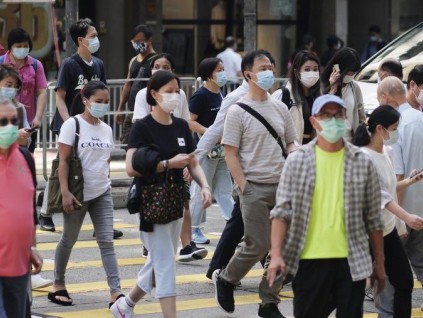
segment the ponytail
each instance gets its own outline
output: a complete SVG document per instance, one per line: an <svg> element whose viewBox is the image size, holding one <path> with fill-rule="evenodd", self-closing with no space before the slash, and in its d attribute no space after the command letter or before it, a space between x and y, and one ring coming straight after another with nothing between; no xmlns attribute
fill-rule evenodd
<svg viewBox="0 0 423 318"><path fill-rule="evenodd" d="M356 130L352 141L353 144L359 147L367 146L370 142L371 138L371 135L368 129L367 123L361 123Z"/></svg>

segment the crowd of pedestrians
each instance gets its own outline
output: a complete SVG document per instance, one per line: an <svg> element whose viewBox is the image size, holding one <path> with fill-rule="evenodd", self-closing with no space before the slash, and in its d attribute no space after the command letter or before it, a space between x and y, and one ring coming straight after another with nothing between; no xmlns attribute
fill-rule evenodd
<svg viewBox="0 0 423 318"><path fill-rule="evenodd" d="M362 93L354 78L361 65L359 54L336 37L330 39L324 65L312 49L314 38L305 36L304 47L292 55L287 83L269 95L275 81L275 61L270 52L258 49L238 56L234 39L227 37L225 50L217 56L201 60L197 74L204 83L189 99L181 88L173 57L166 53L156 53L153 47L153 34L147 25L135 26L130 40L136 54L129 62L127 79L116 107L115 121L123 126L121 142L126 145L126 171L139 189L138 198L153 198L151 206L139 203L140 235L147 261L138 274L135 286L125 295L121 289L119 270L113 239L124 235L113 228L113 207L109 167L114 141L111 127L101 119L111 110L104 63L94 55L100 47L97 31L91 20L82 18L73 24L69 31L78 51L62 63L55 88L57 109L50 127L58 136L59 176L63 208L63 232L55 253L54 281L41 283L53 287L47 298L56 305L69 306L73 301L66 288L65 275L71 252L87 212L91 218L109 288L109 309L116 318L133 318L135 305L155 288L164 318L176 318L176 256L181 239L178 260L184 262L202 259L209 253L203 245L210 243L202 229L206 219L206 212L214 196L226 224L205 276L213 281L217 304L226 314L235 312L234 289L258 261L264 268L258 287L259 298L258 317L273 318L285 317L278 307L282 285L292 282L295 318L326 317L335 311L337 317L362 317L366 285L373 286L379 317L411 317L413 274L423 283L423 215L421 207L423 147L415 147L423 142L423 65L417 65L404 80L401 62L390 59L379 64L377 96L380 106L366 119ZM8 259L7 266L0 262L0 317L28 317L30 308L27 291L29 276L41 272L42 260L36 249L35 227L39 220L44 230L55 230L52 216L47 213L47 192L38 217L35 208L35 167L31 154L35 147L35 135L46 107L46 81L42 64L30 56L32 41L25 29L16 28L9 33L7 51L0 61L0 185L1 189L0 228L7 239L0 247L1 259ZM68 187L69 163L74 153L80 158L84 176L84 199L80 203ZM380 30L373 28L367 54L382 46ZM151 213L153 206L167 206L160 216ZM10 194L18 190L22 194L18 206Z"/></svg>

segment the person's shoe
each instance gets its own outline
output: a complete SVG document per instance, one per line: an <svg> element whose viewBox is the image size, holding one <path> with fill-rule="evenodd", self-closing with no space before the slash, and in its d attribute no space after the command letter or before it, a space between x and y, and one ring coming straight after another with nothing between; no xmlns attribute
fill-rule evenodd
<svg viewBox="0 0 423 318"><path fill-rule="evenodd" d="M365 288L365 298L366 298L371 301L374 301L373 288Z"/></svg>
<svg viewBox="0 0 423 318"><path fill-rule="evenodd" d="M225 281L219 277L220 269L216 269L213 273L212 279L215 286L215 298L217 303L219 307L227 313L234 313L234 297L233 293L234 289L234 285L230 283Z"/></svg>
<svg viewBox="0 0 423 318"><path fill-rule="evenodd" d="M278 308L277 304L270 304L262 305L260 304L258 312L258 317L265 318L284 318L286 317L282 315Z"/></svg>
<svg viewBox="0 0 423 318"><path fill-rule="evenodd" d="M120 297L122 298L117 299L114 303L110 308L111 313L112 313L115 318L133 318L134 316L134 308L131 308L126 302L125 297Z"/></svg>
<svg viewBox="0 0 423 318"><path fill-rule="evenodd" d="M147 258L148 256L148 250L144 247L146 246L143 246L142 257Z"/></svg>
<svg viewBox="0 0 423 318"><path fill-rule="evenodd" d="M41 288L46 287L53 285L53 281L51 279L47 279L43 278L40 274L34 274L36 275L31 275L31 285L33 290Z"/></svg>
<svg viewBox="0 0 423 318"><path fill-rule="evenodd" d="M180 250L178 260L181 262L189 262L195 260L199 260L204 258L207 256L208 252L205 248L201 248L197 247L195 243L192 240L189 245Z"/></svg>
<svg viewBox="0 0 423 318"><path fill-rule="evenodd" d="M123 236L123 232L119 230L115 230L114 228L113 233L113 239L115 239L119 238ZM95 231L93 231L93 237L96 237Z"/></svg>
<svg viewBox="0 0 423 318"><path fill-rule="evenodd" d="M210 240L206 238L200 228L197 227L192 229L192 241L197 244L209 244L210 242Z"/></svg>
<svg viewBox="0 0 423 318"><path fill-rule="evenodd" d="M40 229L44 231L48 231L55 232L55 225L52 219L52 217L48 217L42 216L40 213L39 217Z"/></svg>

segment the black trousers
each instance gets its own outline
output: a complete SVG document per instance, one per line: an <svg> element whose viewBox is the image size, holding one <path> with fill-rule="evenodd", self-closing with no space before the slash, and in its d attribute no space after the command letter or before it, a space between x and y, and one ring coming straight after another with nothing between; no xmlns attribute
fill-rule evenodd
<svg viewBox="0 0 423 318"><path fill-rule="evenodd" d="M28 148L31 153L34 153L35 147L36 149L36 143L38 132L36 131L31 134L31 142L29 146L29 148Z"/></svg>
<svg viewBox="0 0 423 318"><path fill-rule="evenodd" d="M233 211L231 217L227 222L223 231L220 239L217 245L209 266L212 270L225 268L234 253L236 248L244 234L244 227L240 205L239 199L240 198L236 197Z"/></svg>
<svg viewBox="0 0 423 318"><path fill-rule="evenodd" d="M6 315L9 318L22 318L27 317L28 295L28 280L30 277L27 273L26 275L15 277L0 277L0 286L2 298L1 302L3 304ZM2 314L0 310L0 315Z"/></svg>
<svg viewBox="0 0 423 318"><path fill-rule="evenodd" d="M305 260L300 261L299 268L295 277L292 285L294 293L294 316L297 318L326 318L336 308L336 318L358 318L363 316L363 305L365 285L365 279L353 283L348 262L346 258L340 259L327 259Z"/></svg>
<svg viewBox="0 0 423 318"><path fill-rule="evenodd" d="M396 228L393 231L384 237L385 268L386 274L388 277L390 284L394 287L393 308L393 318L404 318L411 317L413 281L413 277L409 262L402 244L399 237Z"/></svg>

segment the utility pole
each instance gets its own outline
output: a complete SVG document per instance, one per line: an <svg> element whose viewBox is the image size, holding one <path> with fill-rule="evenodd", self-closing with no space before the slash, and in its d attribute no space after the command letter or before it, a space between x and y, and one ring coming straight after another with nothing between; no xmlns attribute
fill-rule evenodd
<svg viewBox="0 0 423 318"><path fill-rule="evenodd" d="M244 0L244 52L248 52L256 49L257 45L257 40L256 19L256 11L257 6L256 4L256 0Z"/></svg>
<svg viewBox="0 0 423 318"><path fill-rule="evenodd" d="M70 35L69 30L70 26L76 22L78 18L78 0L66 0L65 5L65 21L66 43L66 52L68 57L72 55L72 54L76 52L76 48L74 43Z"/></svg>

